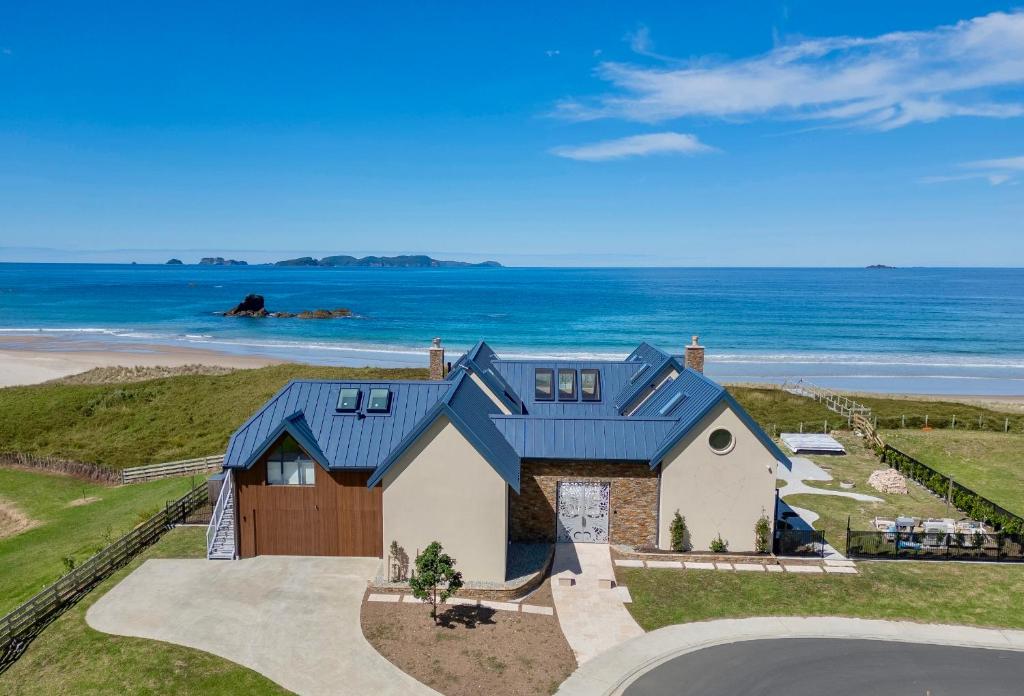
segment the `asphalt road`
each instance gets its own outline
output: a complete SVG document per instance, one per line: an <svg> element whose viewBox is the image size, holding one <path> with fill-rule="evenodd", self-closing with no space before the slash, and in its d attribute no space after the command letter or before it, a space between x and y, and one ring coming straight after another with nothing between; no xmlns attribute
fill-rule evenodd
<svg viewBox="0 0 1024 696"><path fill-rule="evenodd" d="M1024 653L1019 652L864 640L830 639L774 639L735 643L706 649L674 658L642 676L625 691L627 696L943 696L1021 696L1024 692Z"/></svg>

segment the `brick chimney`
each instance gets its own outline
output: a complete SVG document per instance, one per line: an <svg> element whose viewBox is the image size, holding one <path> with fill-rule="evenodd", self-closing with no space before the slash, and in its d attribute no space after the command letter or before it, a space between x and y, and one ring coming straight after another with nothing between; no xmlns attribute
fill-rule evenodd
<svg viewBox="0 0 1024 696"><path fill-rule="evenodd" d="M441 344L441 338L435 337L429 350L429 378L432 380L440 380L444 378L445 368L445 351Z"/></svg>
<svg viewBox="0 0 1024 696"><path fill-rule="evenodd" d="M685 367L692 369L695 371L703 373L704 368L705 348L698 343L699 337L693 334L690 346L686 346L684 356L684 361Z"/></svg>

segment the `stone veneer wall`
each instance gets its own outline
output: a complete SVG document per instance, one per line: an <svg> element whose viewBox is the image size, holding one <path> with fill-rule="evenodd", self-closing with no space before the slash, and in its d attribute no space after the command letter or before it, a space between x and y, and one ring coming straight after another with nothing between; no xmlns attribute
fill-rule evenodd
<svg viewBox="0 0 1024 696"><path fill-rule="evenodd" d="M654 546L657 540L658 472L645 463L523 460L521 472L521 488L519 496L511 493L509 497L509 536L511 541L554 541L556 524L556 491L558 481L586 481L610 483L609 539L611 543L639 546Z"/></svg>

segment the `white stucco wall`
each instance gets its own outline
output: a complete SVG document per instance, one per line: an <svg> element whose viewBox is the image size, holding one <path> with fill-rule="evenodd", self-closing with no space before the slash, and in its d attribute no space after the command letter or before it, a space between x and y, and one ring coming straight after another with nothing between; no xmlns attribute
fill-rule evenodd
<svg viewBox="0 0 1024 696"><path fill-rule="evenodd" d="M504 582L505 578L507 541L507 484L446 417L441 416L383 477L383 538L385 551L395 539L413 562L416 554L433 541L439 541L467 580Z"/></svg>
<svg viewBox="0 0 1024 696"><path fill-rule="evenodd" d="M763 514L772 520L774 508L776 469L780 464L725 402L721 402L663 459L659 507L659 547L669 549L671 541L670 524L677 509L686 519L693 550L708 550L711 541L719 534L729 542L728 551L753 551L755 543L754 525ZM716 428L727 428L734 436L734 447L726 454L716 454L707 443L710 435Z"/></svg>

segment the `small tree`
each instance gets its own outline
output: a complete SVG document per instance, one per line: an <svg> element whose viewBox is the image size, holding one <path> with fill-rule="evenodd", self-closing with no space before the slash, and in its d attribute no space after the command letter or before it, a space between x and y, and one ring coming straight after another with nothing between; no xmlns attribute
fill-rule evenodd
<svg viewBox="0 0 1024 696"><path fill-rule="evenodd" d="M455 594L463 585L461 572L455 570L455 560L443 552L442 545L435 540L415 558L415 570L409 582L414 597L431 603L431 618L437 623L437 606Z"/></svg>
<svg viewBox="0 0 1024 696"><path fill-rule="evenodd" d="M710 542L710 551L717 553L722 553L727 551L729 542L723 539L720 533Z"/></svg>
<svg viewBox="0 0 1024 696"><path fill-rule="evenodd" d="M770 521L766 515L762 515L755 524L755 550L759 553L768 553L771 546L771 541L770 537L771 531L771 526Z"/></svg>
<svg viewBox="0 0 1024 696"><path fill-rule="evenodd" d="M676 551L685 551L689 550L688 535L688 529L684 518L677 509L670 526L671 540L671 548Z"/></svg>

